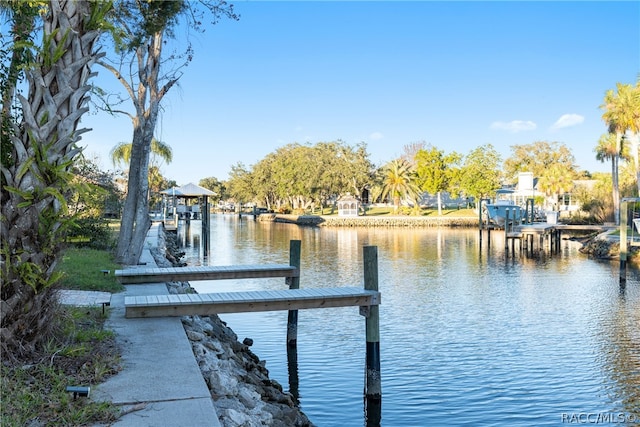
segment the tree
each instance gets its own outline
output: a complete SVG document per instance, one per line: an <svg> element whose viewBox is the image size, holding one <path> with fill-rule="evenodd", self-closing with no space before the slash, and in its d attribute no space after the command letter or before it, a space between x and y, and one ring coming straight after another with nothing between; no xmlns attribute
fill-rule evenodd
<svg viewBox="0 0 640 427"><path fill-rule="evenodd" d="M216 196L212 196L212 200L215 202L226 199L226 192L227 192L226 188L225 183L220 181L214 177L208 177L200 180L199 185L204 188L208 189L214 192Z"/></svg>
<svg viewBox="0 0 640 427"><path fill-rule="evenodd" d="M605 95L604 102L600 107L604 112L602 117L608 127L609 132L616 135L616 150L621 153L622 147L622 139L627 132L629 132L631 145L630 152L633 162L638 191L640 194L640 162L639 155L640 111L640 78L635 86L628 84L617 83L616 87L618 91L608 90Z"/></svg>
<svg viewBox="0 0 640 427"><path fill-rule="evenodd" d="M81 153L75 161L72 170L73 176L71 188L72 192L67 196L68 214L73 220L67 234L67 240L74 239L76 245L81 245L101 249L112 249L114 241L111 231L105 217L110 214L119 212L121 197L120 192L116 185L113 172L104 172L98 167L97 158L88 158Z"/></svg>
<svg viewBox="0 0 640 427"><path fill-rule="evenodd" d="M229 173L229 179L227 182L227 186L228 194L237 201L248 200L252 200L255 194L253 187L253 176L243 163L240 162L235 165L232 165L231 170Z"/></svg>
<svg viewBox="0 0 640 427"><path fill-rule="evenodd" d="M108 213L118 212L121 199L121 193L116 185L114 173L102 171L99 167L97 157L89 158L82 153L75 159L72 169L74 185L72 194L67 197L70 216L78 216L84 218L102 218Z"/></svg>
<svg viewBox="0 0 640 427"><path fill-rule="evenodd" d="M502 161L500 155L491 144L478 147L464 157L463 164L460 173L460 187L463 193L473 197L477 200L488 197L501 185L501 176L500 165Z"/></svg>
<svg viewBox="0 0 640 427"><path fill-rule="evenodd" d="M13 133L12 118L12 109L20 108L14 104L18 84L24 79L24 75L21 71L22 68L33 61L33 51L27 47L33 46L33 32L40 5L34 2L16 2L0 6L0 12L6 15L12 25L9 34L0 34L0 39L11 36L11 40L1 44L12 48L0 50L0 54L2 54L0 88L2 95L2 112L0 118L2 136L0 150L3 164L12 161L9 157L12 150L12 144L9 136Z"/></svg>
<svg viewBox="0 0 640 427"><path fill-rule="evenodd" d="M91 69L98 58L97 41L105 26L104 17L112 5L107 2L69 1L50 0L42 17L42 45L37 49L29 66L20 68L28 85L26 97L13 90L21 106L21 116L3 116L3 122L8 119L10 128L7 137L10 141L9 152L2 156L2 221L1 236L2 274L0 312L2 357L15 360L34 351L45 340L52 323L54 303L51 286L58 278L54 271L60 255L60 244L67 225L65 196L69 193L73 160L82 151L76 144L87 129L78 129L78 124L83 114L87 112L88 81L92 75ZM21 5L18 1L9 6Z"/></svg>
<svg viewBox="0 0 640 427"><path fill-rule="evenodd" d="M538 180L538 188L551 198L553 210L558 210L558 206L557 206L559 195L571 191L573 187L573 175L567 173L567 171L562 164L551 164L549 167Z"/></svg>
<svg viewBox="0 0 640 427"><path fill-rule="evenodd" d="M535 177L540 177L553 165L557 164L566 170L568 174L574 175L577 168L575 164L575 159L571 151L565 144L557 142L538 141L531 144L515 145L511 147L512 151L512 155L505 160L504 167L505 178L509 181L516 182L519 172L532 172Z"/></svg>
<svg viewBox="0 0 640 427"><path fill-rule="evenodd" d="M322 208L327 200L336 200L344 192L352 192L359 196L370 182L373 166L369 160L366 145L362 143L355 146L350 146L342 141L337 141L301 144L297 143L288 144L267 155L249 170L243 169L242 178L238 181L237 170L232 172L232 177L228 183L229 191L238 194L241 187L244 201L264 202L269 210L274 204L277 208L288 207L302 211L315 207L318 202Z"/></svg>
<svg viewBox="0 0 640 427"><path fill-rule="evenodd" d="M167 1L137 1L121 0L116 3L115 20L122 32L114 40L118 50L118 59L110 61L105 59L98 62L113 74L122 85L133 105L134 113L108 107L110 111L126 115L132 120L133 132L127 194L123 212L116 254L116 261L126 264L134 264L138 262L149 225L149 159L152 141L159 115L161 102L170 89L178 82L183 68L190 62L193 56L193 50L189 44L183 53L173 53L167 58L163 55L166 39L174 37L174 30L183 16L191 29L202 30L202 11L197 8L202 7L212 15L214 25L222 16L237 19L232 6L221 0L213 3L206 1L192 3L183 0ZM168 60L180 62L172 71L168 66ZM123 69L131 70L129 77L123 74Z"/></svg>
<svg viewBox="0 0 640 427"><path fill-rule="evenodd" d="M438 149L432 146L427 147L419 150L415 155L416 169L419 185L421 189L432 194L437 194L438 215L442 215L442 203L441 192L449 190L451 187L452 181L455 176L455 166L461 161L461 156L455 152L445 155L444 151Z"/></svg>
<svg viewBox="0 0 640 427"><path fill-rule="evenodd" d="M167 144L154 138L152 138L150 146L150 166L154 166L159 167L161 162L171 163L173 155L171 147ZM129 164L131 157L132 143L119 142L111 151L110 154L114 166L119 163Z"/></svg>
<svg viewBox="0 0 640 427"><path fill-rule="evenodd" d="M416 183L416 176L415 172L408 162L401 159L396 159L386 164L381 170L383 190L381 196L382 199L388 196L392 199L396 212L399 211L401 200L405 199L409 199L416 202L420 191Z"/></svg>
<svg viewBox="0 0 640 427"><path fill-rule="evenodd" d="M400 158L408 163L413 167L417 166L416 165L416 156L419 151L427 149L427 144L425 141L416 142L408 144L403 147L403 152Z"/></svg>
<svg viewBox="0 0 640 427"><path fill-rule="evenodd" d="M612 201L614 209L614 217L616 225L619 225L620 215L620 200L619 177L619 159L621 158L624 145L619 141L615 133L607 133L609 134L602 135L595 150L596 152L596 159L602 162L609 160L611 161L612 173Z"/></svg>
<svg viewBox="0 0 640 427"><path fill-rule="evenodd" d="M164 162L169 163L172 161L173 152L169 145L153 138L150 147L150 154L148 172L149 206L154 206L158 204L161 198L159 194L162 190L169 187L169 180L164 177L160 169L160 165ZM132 143L119 142L111 151L111 159L114 165L120 163L129 164L131 156Z"/></svg>

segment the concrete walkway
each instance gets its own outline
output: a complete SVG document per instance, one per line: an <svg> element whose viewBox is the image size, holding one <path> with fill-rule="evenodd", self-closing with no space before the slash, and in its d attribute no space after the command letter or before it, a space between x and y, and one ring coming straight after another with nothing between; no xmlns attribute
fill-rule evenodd
<svg viewBox="0 0 640 427"><path fill-rule="evenodd" d="M207 426L216 427L220 425L210 394L194 356L180 318L124 319L124 297L136 295L168 294L165 283L126 285L126 292L112 295L111 302L111 314L105 326L114 331L122 351L122 371L92 389L91 399L98 401L109 401L120 406L125 414L112 425L120 427L172 427ZM159 225L154 224L148 233L140 263L147 263L143 267L152 267L156 265L148 247L157 245Z"/></svg>

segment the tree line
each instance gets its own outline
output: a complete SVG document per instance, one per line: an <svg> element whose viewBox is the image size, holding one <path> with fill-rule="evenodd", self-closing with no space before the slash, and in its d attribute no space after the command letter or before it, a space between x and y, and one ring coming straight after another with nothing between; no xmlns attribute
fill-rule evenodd
<svg viewBox="0 0 640 427"><path fill-rule="evenodd" d="M581 176L570 149L563 143L542 141L512 147L512 155L503 162L501 156L491 144L482 145L465 154L453 151L448 153L433 145L423 142L405 145L403 155L378 167L372 163L364 142L353 146L339 141L300 144L296 143L285 145L250 167L239 163L231 167L228 181L222 182L215 177L203 178L199 184L215 192L219 199L231 199L241 203L252 203L273 210L287 209L301 212L323 208L348 192L361 199L365 194L368 203L392 203L398 210L403 201L417 206L422 193L438 195L438 209L441 209L441 193L446 192L454 196L478 200L492 196L496 189L505 184L515 184L519 172L533 172L540 180L540 190L551 196L570 191L576 178Z"/></svg>

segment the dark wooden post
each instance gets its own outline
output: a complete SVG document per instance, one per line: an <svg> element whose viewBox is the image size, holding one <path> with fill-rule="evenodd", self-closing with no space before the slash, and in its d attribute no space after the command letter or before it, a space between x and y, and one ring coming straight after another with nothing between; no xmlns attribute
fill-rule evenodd
<svg viewBox="0 0 640 427"><path fill-rule="evenodd" d="M620 252L619 257L620 261L619 270L619 278L620 288L626 287L627 254L628 245L627 238L628 209L628 199L622 199L620 210L620 233L619 231L620 239Z"/></svg>
<svg viewBox="0 0 640 427"><path fill-rule="evenodd" d="M204 256L207 257L209 252L210 246L210 224L209 209L208 196L204 194L203 199L203 208L201 213L202 217L201 219L202 229L203 253Z"/></svg>
<svg viewBox="0 0 640 427"><path fill-rule="evenodd" d="M287 335L287 347L295 348L297 345L297 334L298 312L297 310L291 310L288 312ZM290 240L290 265L296 267L299 273L300 272L301 240ZM299 289L300 278L299 274L295 277L288 277L286 280L289 286L289 289Z"/></svg>
<svg viewBox="0 0 640 427"><path fill-rule="evenodd" d="M505 255L508 256L508 245L509 237L508 239L509 231L510 213L510 209L506 208L505 211L505 221L504 225L505 241Z"/></svg>
<svg viewBox="0 0 640 427"><path fill-rule="evenodd" d="M479 245L481 249L482 247L483 228L482 209L483 199L479 199L478 204L478 212L479 218L478 216L479 222Z"/></svg>
<svg viewBox="0 0 640 427"><path fill-rule="evenodd" d="M366 316L366 353L365 392L365 400L367 419L371 421L380 420L381 402L381 395L380 345L379 318L379 305L373 305L368 308L368 312ZM377 246L364 246L363 251L364 273L364 289L369 290L378 291L378 271Z"/></svg>
<svg viewBox="0 0 640 427"><path fill-rule="evenodd" d="M287 346L287 361L289 384L289 391L297 404L299 403L299 382L298 361L297 348L294 346Z"/></svg>

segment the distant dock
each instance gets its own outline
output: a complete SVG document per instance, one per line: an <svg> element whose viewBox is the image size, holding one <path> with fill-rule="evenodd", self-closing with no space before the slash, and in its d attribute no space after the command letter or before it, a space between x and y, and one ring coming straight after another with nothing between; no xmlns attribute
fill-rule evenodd
<svg viewBox="0 0 640 427"><path fill-rule="evenodd" d="M533 252L537 240L538 250L548 250L553 253L559 251L563 232L604 232L617 229L617 226L593 225L575 225L540 223L530 223L532 224L513 225L508 227L505 231L505 250L515 253L515 242L518 241L520 250L524 249ZM489 234L492 228L494 227L485 228Z"/></svg>

